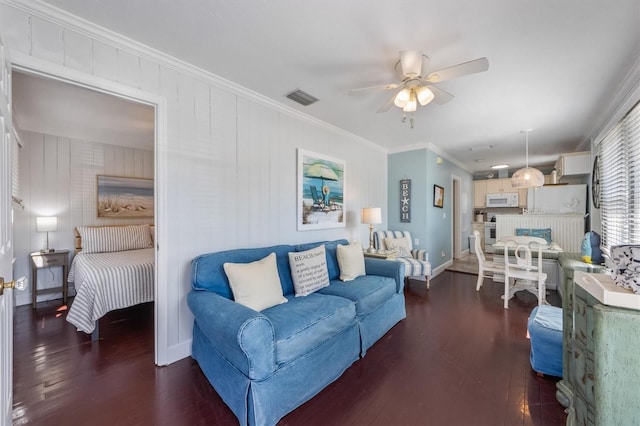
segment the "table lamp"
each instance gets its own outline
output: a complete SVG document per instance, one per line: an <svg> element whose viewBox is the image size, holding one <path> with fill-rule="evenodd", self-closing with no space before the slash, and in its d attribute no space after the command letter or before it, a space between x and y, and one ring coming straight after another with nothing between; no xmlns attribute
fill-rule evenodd
<svg viewBox="0 0 640 426"><path fill-rule="evenodd" d="M37 217L36 222L36 232L46 232L47 235L46 240L46 249L41 250L42 253L50 253L56 251L53 249L49 249L49 232L57 231L57 219L56 215L51 217Z"/></svg>
<svg viewBox="0 0 640 426"><path fill-rule="evenodd" d="M361 217L361 223L365 224L369 224L370 235L369 238L369 246L366 253L375 253L376 249L374 248L373 231L374 228L373 225L382 223L381 212L381 208L377 207L368 207L366 208L362 208Z"/></svg>

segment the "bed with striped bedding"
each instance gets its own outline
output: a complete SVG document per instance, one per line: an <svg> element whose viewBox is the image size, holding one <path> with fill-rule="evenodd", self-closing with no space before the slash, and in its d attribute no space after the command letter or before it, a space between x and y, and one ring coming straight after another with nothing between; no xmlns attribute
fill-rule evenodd
<svg viewBox="0 0 640 426"><path fill-rule="evenodd" d="M131 250L118 252L85 254L81 252L74 257L69 274L69 281L75 283L76 295L66 320L75 326L79 330L89 334L94 331L96 321L110 311L124 308L154 300L154 248Z"/></svg>
<svg viewBox="0 0 640 426"><path fill-rule="evenodd" d="M98 320L110 311L125 308L154 300L155 254L151 228L148 224L138 226L104 227L80 227L76 229L76 253L69 271L68 281L75 284L76 294L66 319L80 331L97 335Z"/></svg>

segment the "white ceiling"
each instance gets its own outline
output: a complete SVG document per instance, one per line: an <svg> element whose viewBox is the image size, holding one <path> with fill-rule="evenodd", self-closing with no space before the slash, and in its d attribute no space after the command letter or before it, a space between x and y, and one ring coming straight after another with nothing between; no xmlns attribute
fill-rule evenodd
<svg viewBox="0 0 640 426"><path fill-rule="evenodd" d="M431 143L475 173L487 169L492 164L508 162L512 170L524 164L524 139L521 130L530 128L530 164L552 164L558 153L575 151L585 140L610 99L640 55L640 0L439 0L372 1L368 0L328 0L315 2L294 0L235 2L220 0L161 1L153 0L45 0L52 5L204 69L392 150ZM349 89L398 81L392 70L400 50L420 50L430 57L432 71L484 56L490 61L489 71L442 83L438 86L457 96L442 107L433 104L417 109L415 129L400 121L401 113L397 108L381 115L374 112L391 94L373 93L350 97ZM297 87L320 99L317 103L304 108L283 96ZM491 149L469 150L492 145Z"/></svg>
<svg viewBox="0 0 640 426"><path fill-rule="evenodd" d="M15 120L21 130L66 137L79 140L111 144L151 150L154 146L155 111L154 107L57 80L13 71L13 103Z"/></svg>

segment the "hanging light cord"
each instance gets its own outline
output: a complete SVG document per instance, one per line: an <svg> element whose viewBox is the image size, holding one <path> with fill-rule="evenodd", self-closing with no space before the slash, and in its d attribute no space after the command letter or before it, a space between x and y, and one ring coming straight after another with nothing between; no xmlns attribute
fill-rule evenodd
<svg viewBox="0 0 640 426"><path fill-rule="evenodd" d="M525 163L525 168L528 168L528 134L530 133L531 129L525 129L527 130L523 130L520 132L525 134L525 159L526 165Z"/></svg>
<svg viewBox="0 0 640 426"><path fill-rule="evenodd" d="M526 166L528 169L528 133L530 132L526 131L525 130L526 148Z"/></svg>

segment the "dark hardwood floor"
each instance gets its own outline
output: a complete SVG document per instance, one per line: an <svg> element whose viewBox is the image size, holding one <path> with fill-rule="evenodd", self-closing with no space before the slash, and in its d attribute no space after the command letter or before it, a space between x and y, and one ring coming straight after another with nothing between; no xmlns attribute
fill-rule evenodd
<svg viewBox="0 0 640 426"><path fill-rule="evenodd" d="M558 425L566 423L563 408L555 399L555 378L539 378L530 368L526 320L536 303L535 296L521 292L511 301L509 310L502 309L501 285L487 280L479 293L475 291L476 276L446 271L432 281L429 292L421 282L412 282L406 292L407 319L398 324L369 350L365 358L356 362L337 380L311 400L282 419L280 425ZM35 311L29 305L16 308L14 350L14 424L19 425L237 425L235 417L217 395L192 359L184 359L166 367L155 367L153 363L153 304L147 304L111 313L101 320L101 340L95 343L64 320L67 311L60 309L60 301L40 303ZM558 304L556 292L550 292L549 301Z"/></svg>

